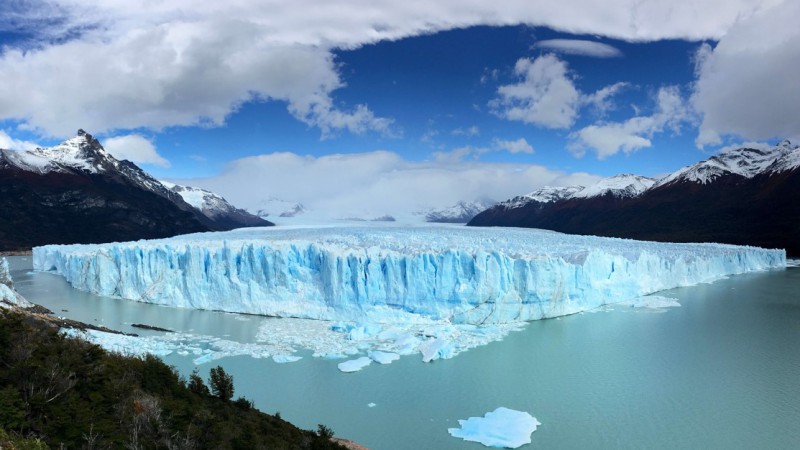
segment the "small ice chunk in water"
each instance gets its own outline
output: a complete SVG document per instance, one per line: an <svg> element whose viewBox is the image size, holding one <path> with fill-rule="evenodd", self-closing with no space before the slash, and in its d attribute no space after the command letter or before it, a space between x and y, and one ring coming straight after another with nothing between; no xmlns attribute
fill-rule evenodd
<svg viewBox="0 0 800 450"><path fill-rule="evenodd" d="M196 365L201 365L208 362L212 361L214 358L214 354L212 353L207 353L195 359L194 358L193 363Z"/></svg>
<svg viewBox="0 0 800 450"><path fill-rule="evenodd" d="M274 362L279 363L288 363L295 362L303 358L299 356L287 355L273 355L272 358Z"/></svg>
<svg viewBox="0 0 800 450"><path fill-rule="evenodd" d="M452 428L448 429L449 434L467 441L478 442L486 446L494 447L517 448L525 444L531 443L531 435L541 423L527 412L518 411L499 406L495 411L486 413L484 417L471 417L465 420L458 421L461 428Z"/></svg>
<svg viewBox="0 0 800 450"><path fill-rule="evenodd" d="M400 355L396 353L379 351L369 351L368 356L374 361L381 364L388 364L399 359Z"/></svg>
<svg viewBox="0 0 800 450"><path fill-rule="evenodd" d="M677 299L655 295L651 295L647 296L643 296L617 303L617 305L624 306L628 306L636 308L642 308L657 309L673 307L679 307L681 306Z"/></svg>
<svg viewBox="0 0 800 450"><path fill-rule="evenodd" d="M376 404L371 402L371 404L370 402L367 406L371 408L375 407L376 405Z"/></svg>
<svg viewBox="0 0 800 450"><path fill-rule="evenodd" d="M356 359L343 362L338 364L338 367L340 371L347 373L359 371L370 364L373 361L368 357L361 357Z"/></svg>

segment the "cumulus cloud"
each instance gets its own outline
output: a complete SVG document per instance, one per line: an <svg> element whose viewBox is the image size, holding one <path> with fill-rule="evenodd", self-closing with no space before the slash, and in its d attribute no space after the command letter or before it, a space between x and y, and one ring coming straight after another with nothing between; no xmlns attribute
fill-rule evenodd
<svg viewBox="0 0 800 450"><path fill-rule="evenodd" d="M40 146L35 143L30 141L22 140L15 139L8 135L4 130L0 130L0 149L13 150L19 151L30 150L34 149Z"/></svg>
<svg viewBox="0 0 800 450"><path fill-rule="evenodd" d="M532 154L534 153L534 148L524 138L520 138L516 140L508 140L496 139L493 141L493 145L496 149L501 150L507 151L513 154L521 153Z"/></svg>
<svg viewBox="0 0 800 450"><path fill-rule="evenodd" d="M150 164L168 168L171 166L170 162L160 155L151 141L141 135L135 134L127 135L108 138L103 141L103 147L116 158L120 160L128 160L138 164Z"/></svg>
<svg viewBox="0 0 800 450"><path fill-rule="evenodd" d="M654 112L650 115L644 116L638 115L622 122L602 122L587 126L570 134L570 142L568 149L577 156L582 156L588 151L594 151L599 159L604 159L621 152L628 154L642 148L650 147L653 135L669 130L677 133L680 128L691 116L679 89L674 86L660 88L656 95L656 106Z"/></svg>
<svg viewBox="0 0 800 450"><path fill-rule="evenodd" d="M560 53L593 57L600 58L614 58L623 56L622 52L617 48L607 44L593 41L573 39L551 39L538 41L533 46L533 48Z"/></svg>
<svg viewBox="0 0 800 450"><path fill-rule="evenodd" d="M693 106L703 117L696 142L699 147L721 144L725 135L754 140L800 136L800 84L797 80L800 73L800 28L797 24L797 19L800 15L800 1L786 1L775 7L766 9L748 20L735 23L713 48L706 44L700 47L697 54L697 79L692 100Z"/></svg>
<svg viewBox="0 0 800 450"><path fill-rule="evenodd" d="M7 49L0 59L0 117L22 117L28 127L56 136L68 135L79 126L100 133L108 130L146 127L157 130L174 125L221 125L230 113L247 101L278 100L287 102L290 113L308 125L319 127L324 136L341 129L359 133L369 130L389 132L391 120L377 117L363 104L347 112L333 107L331 93L342 86L332 55L324 49L299 46L275 46L252 39L258 33L254 24L217 22L210 20L204 24L177 23L140 30L106 41L101 36L72 41L35 50Z"/></svg>
<svg viewBox="0 0 800 450"><path fill-rule="evenodd" d="M574 122L578 112L580 96L568 72L567 64L554 55L548 54L535 59L521 58L515 63L514 73L521 79L518 83L500 86L497 91L498 97L489 104L497 115L508 120L518 121L547 128L561 129L570 127Z"/></svg>
<svg viewBox="0 0 800 450"><path fill-rule="evenodd" d="M543 166L528 164L486 163L456 159L421 162L408 161L396 153L387 151L376 151L367 153L339 154L317 157L303 156L292 153L274 153L240 159L230 163L220 175L212 178L175 180L180 183L206 188L219 193L238 206L258 211L268 198L301 203L310 211L332 218L358 217L369 218L390 214L400 218L412 212L432 208L448 207L460 200L471 200L488 197L500 201L545 185L561 186L592 183L601 178L584 173L567 173L548 169Z"/></svg>
<svg viewBox="0 0 800 450"><path fill-rule="evenodd" d="M2 49L0 62L0 119L14 119L46 135L67 136L80 126L100 133L115 129L151 128L192 125L219 126L244 103L252 101L282 101L296 118L328 135L341 131L393 133L391 118L382 117L365 105L340 105L334 101L336 90L345 87L331 50L356 48L365 44L475 25L517 25L549 26L566 32L594 34L635 41L668 38L704 39L721 37L738 20L744 20L776 0L711 0L668 2L645 0L632 7L629 0L612 0L601 4L588 0L554 2L459 0L432 2L426 0L390 1L346 0L330 1L232 0L224 2L117 0L33 0L1 3L0 14L4 19L0 30L23 33L32 38ZM544 120L544 126L561 127L563 122ZM536 114L522 116L538 120Z"/></svg>

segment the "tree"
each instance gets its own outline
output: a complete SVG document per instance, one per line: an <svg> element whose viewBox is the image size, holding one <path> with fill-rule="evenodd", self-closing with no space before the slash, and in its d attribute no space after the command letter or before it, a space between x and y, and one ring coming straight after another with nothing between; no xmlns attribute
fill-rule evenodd
<svg viewBox="0 0 800 450"><path fill-rule="evenodd" d="M216 367L211 369L210 374L210 385L212 394L217 397L228 402L233 397L234 391L233 377L225 372L221 366Z"/></svg>
<svg viewBox="0 0 800 450"><path fill-rule="evenodd" d="M199 375L196 368L189 377L188 388L194 393L205 396L208 396L210 392L208 388L205 384L203 380Z"/></svg>
<svg viewBox="0 0 800 450"><path fill-rule="evenodd" d="M322 424L318 424L318 432L317 432L320 437L324 439L329 440L334 436L334 433L332 429Z"/></svg>

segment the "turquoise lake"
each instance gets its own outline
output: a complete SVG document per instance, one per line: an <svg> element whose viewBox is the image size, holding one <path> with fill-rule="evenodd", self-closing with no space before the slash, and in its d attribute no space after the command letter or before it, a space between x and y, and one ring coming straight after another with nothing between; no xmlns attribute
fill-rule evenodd
<svg viewBox="0 0 800 450"><path fill-rule="evenodd" d="M309 352L297 353L305 358L289 365L245 356L224 358L197 367L205 378L212 366L221 365L234 376L236 394L249 398L266 413L280 412L282 417L302 427L314 429L321 423L331 427L337 436L352 439L372 449L480 449L486 447L451 437L446 429L458 426L457 420L482 415L501 406L529 412L542 423L527 447L552 449L800 448L800 267L737 276L711 283L665 291L658 294L679 300L681 307L659 310L619 307L535 322L497 342L462 353L452 359L425 363L417 356L406 356L388 366L373 364L360 372L345 374L337 370L338 361L313 358ZM72 289L64 280L53 274L31 273L31 257L11 257L12 274L18 291L31 301L48 307L58 315L138 334L159 334L132 328L130 323L141 323L250 343L262 323L279 319L170 308L96 296ZM195 367L192 357L170 354L163 359L187 376Z"/></svg>

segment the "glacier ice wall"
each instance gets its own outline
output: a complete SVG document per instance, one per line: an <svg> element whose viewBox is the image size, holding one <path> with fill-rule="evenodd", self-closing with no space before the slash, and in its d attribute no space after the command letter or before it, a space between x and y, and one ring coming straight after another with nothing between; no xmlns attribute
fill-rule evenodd
<svg viewBox="0 0 800 450"><path fill-rule="evenodd" d="M171 306L290 317L391 323L419 319L446 319L456 323L478 324L516 322L566 315L672 288L710 281L722 276L786 266L785 251L716 244L672 244L560 234L541 230L498 228L380 226L376 227L333 227L236 230L222 233L203 233L159 240L89 245L56 245L33 248L34 269L59 273L75 288L99 294Z"/></svg>

